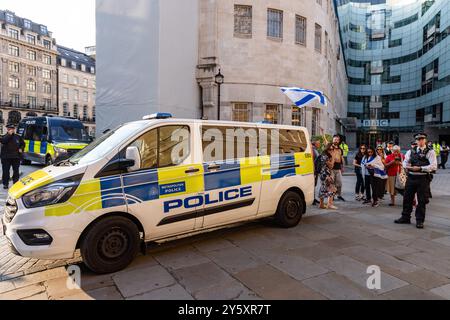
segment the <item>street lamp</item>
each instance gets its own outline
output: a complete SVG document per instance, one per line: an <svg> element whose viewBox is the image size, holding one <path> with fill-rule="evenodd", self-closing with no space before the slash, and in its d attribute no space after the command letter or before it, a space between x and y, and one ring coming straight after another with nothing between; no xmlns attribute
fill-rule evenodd
<svg viewBox="0 0 450 320"><path fill-rule="evenodd" d="M218 114L217 119L220 120L220 106L221 86L224 82L224 77L221 73L221 69L219 69L219 71L217 75L215 75L215 82L218 86L218 104L217 102Z"/></svg>

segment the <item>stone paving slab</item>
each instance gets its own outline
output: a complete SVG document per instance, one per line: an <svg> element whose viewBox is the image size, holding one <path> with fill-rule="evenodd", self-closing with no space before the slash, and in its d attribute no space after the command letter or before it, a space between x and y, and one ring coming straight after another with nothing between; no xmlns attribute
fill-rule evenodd
<svg viewBox="0 0 450 320"><path fill-rule="evenodd" d="M450 213L445 205L450 205L448 188L442 181L450 178L449 174L438 174L433 183L433 199L427 211L427 221L425 230L418 230L412 225L396 225L392 222L400 215L401 207L390 208L384 204L380 208L363 207L360 203L351 200L354 177L344 177L344 197L351 201L335 203L342 209L333 211L310 208L299 226L291 229L280 229L268 220L248 224L163 244L149 246L146 256L140 256L125 270L109 275L94 275L81 264L82 276L81 290L68 290L66 285L67 273L64 266L78 262L79 258L67 261L48 261L15 257L5 250L6 240L0 237L0 299L24 299L101 300L142 299L342 299L450 299ZM381 269L381 290L372 291L366 288L368 265L378 265Z"/></svg>

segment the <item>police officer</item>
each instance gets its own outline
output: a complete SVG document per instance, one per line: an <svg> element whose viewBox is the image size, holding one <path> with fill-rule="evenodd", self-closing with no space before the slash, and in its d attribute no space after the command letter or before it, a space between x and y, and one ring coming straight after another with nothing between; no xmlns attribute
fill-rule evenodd
<svg viewBox="0 0 450 320"><path fill-rule="evenodd" d="M23 151L25 147L25 143L21 136L17 135L15 132L15 126L12 124L7 124L7 133L1 139L1 145L2 143L0 158L1 156L2 168L3 172L2 177L2 181L5 190L9 188L10 172L11 166L13 170L13 182L16 183L19 179L19 169L21 161Z"/></svg>
<svg viewBox="0 0 450 320"><path fill-rule="evenodd" d="M430 194L430 185L432 178L432 173L436 172L437 168L437 161L435 151L427 145L427 134L423 133L419 133L414 136L418 145L407 152L403 165L408 173L408 177L405 188L402 217L395 221L395 223L402 224L409 224L410 222L414 199L417 193L418 204L416 210L416 227L419 229L423 229L424 225L426 206L429 200Z"/></svg>

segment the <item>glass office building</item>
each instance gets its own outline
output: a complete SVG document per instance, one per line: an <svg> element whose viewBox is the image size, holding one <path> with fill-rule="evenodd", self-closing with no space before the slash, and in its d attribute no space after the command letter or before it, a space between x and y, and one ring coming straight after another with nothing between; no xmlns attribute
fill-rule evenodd
<svg viewBox="0 0 450 320"><path fill-rule="evenodd" d="M450 0L336 0L343 46L349 80L348 115L349 119L354 119L355 126L347 133L347 139L352 146L361 143L369 143L373 145L378 138L384 141L392 140L405 147L409 145L413 133L422 130L428 133L431 140L446 141L450 144L450 36Z"/></svg>

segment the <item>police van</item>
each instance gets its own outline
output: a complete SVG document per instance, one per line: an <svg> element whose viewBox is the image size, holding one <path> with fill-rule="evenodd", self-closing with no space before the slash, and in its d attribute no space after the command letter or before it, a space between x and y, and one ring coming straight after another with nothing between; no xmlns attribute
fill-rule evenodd
<svg viewBox="0 0 450 320"><path fill-rule="evenodd" d="M44 117L29 117L22 120L18 127L18 134L21 135L25 142L24 158L23 160L24 164L29 164L33 161L41 164L50 165L58 161L67 159L74 154L88 145L92 139L88 134L81 121L77 119L64 117L55 117L48 116Z"/></svg>
<svg viewBox="0 0 450 320"><path fill-rule="evenodd" d="M125 268L148 242L162 242L246 221L273 216L280 226L287 228L296 226L313 200L314 186L312 151L308 131L302 127L265 124L172 119L169 114L156 114L135 122L125 124L107 133L69 159L35 172L22 179L10 189L3 218L3 229L15 253L22 256L43 259L61 259L73 257L75 249L79 249L86 265L95 273L111 273Z"/></svg>

